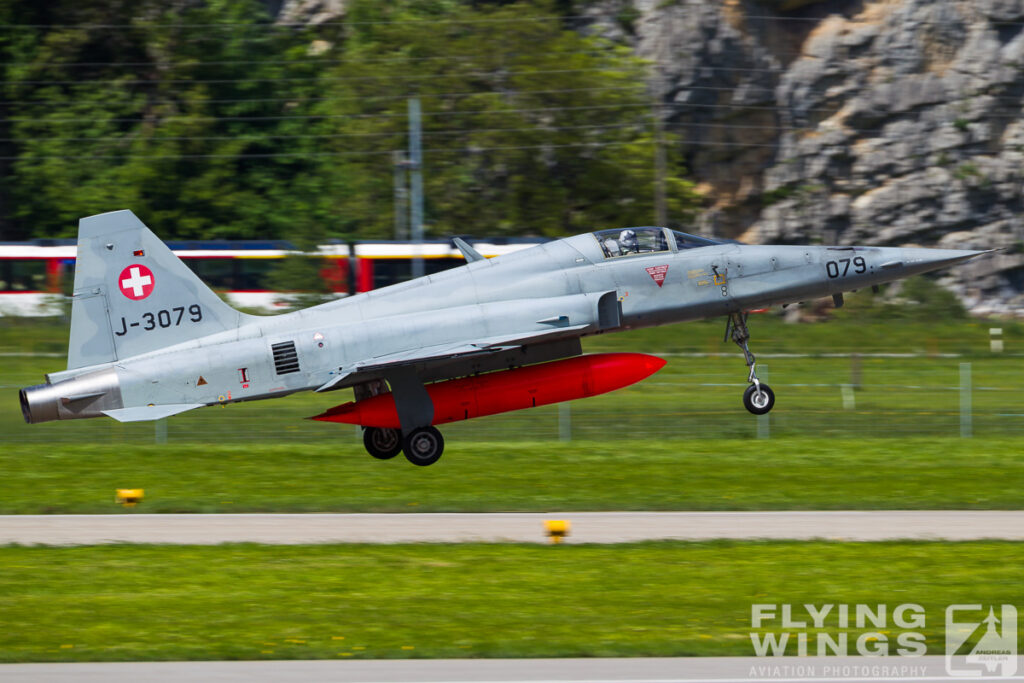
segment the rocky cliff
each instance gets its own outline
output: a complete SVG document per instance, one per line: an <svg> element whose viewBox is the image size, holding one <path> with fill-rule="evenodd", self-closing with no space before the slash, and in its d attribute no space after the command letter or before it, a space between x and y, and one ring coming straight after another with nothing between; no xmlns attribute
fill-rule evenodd
<svg viewBox="0 0 1024 683"><path fill-rule="evenodd" d="M1024 311L1024 0L581 0L567 4L577 29L626 44L652 63L652 87L667 129L676 133L705 202L696 220L700 232L752 242L943 246L961 248L999 248L1003 250L958 268L944 281L978 312ZM343 0L284 0L280 18L315 22L344 15Z"/></svg>
<svg viewBox="0 0 1024 683"><path fill-rule="evenodd" d="M753 242L906 245L1004 249L963 267L945 279L977 311L1024 310L1024 22L1024 1L1018 0L724 0L639 0L595 4L590 29L633 44L636 51L656 64L654 81L669 129L678 131L685 144L691 169L707 202L698 220L703 231ZM634 12L628 23L606 19Z"/></svg>

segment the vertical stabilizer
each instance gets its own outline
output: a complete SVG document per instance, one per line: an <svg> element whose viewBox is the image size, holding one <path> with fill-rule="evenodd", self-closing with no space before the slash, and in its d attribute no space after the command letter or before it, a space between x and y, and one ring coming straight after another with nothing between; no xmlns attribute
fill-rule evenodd
<svg viewBox="0 0 1024 683"><path fill-rule="evenodd" d="M204 336L236 328L250 317L236 311L220 299L129 210L121 210L80 219L68 359L68 370L109 362L152 351Z"/></svg>

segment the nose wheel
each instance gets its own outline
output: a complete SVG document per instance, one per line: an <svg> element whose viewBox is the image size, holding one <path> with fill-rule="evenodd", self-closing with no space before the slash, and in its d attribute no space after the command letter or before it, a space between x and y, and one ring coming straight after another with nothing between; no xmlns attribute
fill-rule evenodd
<svg viewBox="0 0 1024 683"><path fill-rule="evenodd" d="M726 342L730 338L743 350L746 362L750 370L748 380L751 385L744 391L743 402L746 409L753 414L758 415L766 414L773 408L775 400L774 393L768 385L760 381L756 375L756 359L750 350L748 344L750 336L746 321L749 314L743 313L733 313L728 316L725 338Z"/></svg>
<svg viewBox="0 0 1024 683"><path fill-rule="evenodd" d="M763 383L749 386L745 391L743 397L743 403L747 410L753 414L758 415L762 415L768 413L774 405L775 398L774 393L768 385Z"/></svg>

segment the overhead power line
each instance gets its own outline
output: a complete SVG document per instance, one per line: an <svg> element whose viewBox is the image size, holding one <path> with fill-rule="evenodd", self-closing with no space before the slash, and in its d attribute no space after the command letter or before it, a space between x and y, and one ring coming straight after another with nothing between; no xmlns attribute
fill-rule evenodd
<svg viewBox="0 0 1024 683"><path fill-rule="evenodd" d="M510 71L502 70L459 72L426 75L410 73L400 74L383 74L379 76L362 76L342 77L324 76L278 77L255 77L224 79L124 79L68 80L25 80L11 79L6 83L25 85L80 85L84 82L109 85L188 84L225 84L242 82L251 83L294 82L361 82L399 79L416 81L461 78L529 76L576 73L611 72L639 72L639 68L635 66L604 66L590 68Z"/></svg>
<svg viewBox="0 0 1024 683"><path fill-rule="evenodd" d="M284 115L230 116L190 115L184 114L161 117L162 121L172 120L191 121L252 121L334 119L406 118L407 113L393 113L363 114ZM558 107L547 107L489 110L485 109L467 110L445 110L423 111L422 116L448 116L470 114L508 114L517 113L597 110L623 108L650 107L650 103L631 103ZM84 117L66 117L47 119L45 123L97 122L101 120L108 123L141 123L148 119L141 117L98 119L95 115ZM40 117L30 116L10 117L0 120L28 122L38 122Z"/></svg>
<svg viewBox="0 0 1024 683"><path fill-rule="evenodd" d="M251 60L205 60L188 63L190 68L213 66L227 66L309 64L320 66L331 66L349 64L402 64L432 62L455 62L480 59L480 54L462 55L451 54L417 57L408 56L375 58L360 57L356 60L338 59L336 55L326 53L322 55L308 55L283 59ZM31 62L26 65L35 68L66 68L115 66L129 68L154 67L155 61L138 62L96 61L92 62ZM584 50L553 50L545 53L545 57L576 56L607 56L614 48L596 49ZM489 52L488 57L495 60L509 59L521 56L521 52Z"/></svg>
<svg viewBox="0 0 1024 683"><path fill-rule="evenodd" d="M359 156L392 156L393 150L348 150L335 152L283 152L240 154L224 154L220 153L200 154L139 155L123 154L101 155L42 155L0 156L0 160L19 160L23 162L50 160L82 161L143 159L162 160L205 159L238 159L309 158ZM570 143L494 146L475 146L423 148L424 154L444 154L448 153L469 154L491 151L532 150L544 150L568 148L600 148L621 146L652 145L654 140L629 140L608 142L594 141ZM695 140L681 140L680 144L733 148L778 148L777 144L730 142L710 142Z"/></svg>
<svg viewBox="0 0 1024 683"><path fill-rule="evenodd" d="M154 136L141 138L148 142L175 141L223 141L227 140L245 142L268 140L301 139L389 138L404 135L404 131L397 130L389 132L322 134L282 134L270 133L262 135L171 136ZM563 126L548 126L538 125L526 127L500 128L466 128L425 131L421 134L425 137L438 137L458 135L469 133L477 134L503 132L552 132L573 130L602 129L618 129L649 125L649 121L642 119L630 122ZM130 133L118 136L47 137L33 136L33 141L129 141L140 136ZM0 142L17 142L17 138L0 138Z"/></svg>
<svg viewBox="0 0 1024 683"><path fill-rule="evenodd" d="M128 24L7 24L0 27L9 30L44 29L119 30L188 29L204 30L211 29L235 30L241 27L267 31L302 28L314 30L324 28L354 26L441 26L525 24L579 22L595 23L601 19L619 23L619 12L593 12L588 14L503 17L380 20L372 21L358 21L347 19L311 24L307 22L277 22L269 19L265 22L257 23L250 21L240 22L189 23L139 22ZM802 16L798 14L739 14L737 18L752 21L807 23L819 23L827 19L837 16L854 23L866 23L867 21L832 12L822 16ZM660 5L660 16L673 11L680 11L705 9L706 5L683 3ZM948 25L952 22L948 19L914 18L917 23ZM1000 25L1024 26L1024 21L992 21ZM906 19L906 13L891 12L895 20ZM638 16L638 22L654 13ZM971 18L962 17L963 23L971 23ZM872 23L879 23L876 17Z"/></svg>
<svg viewBox="0 0 1024 683"><path fill-rule="evenodd" d="M415 96L425 100L440 99L452 99L464 97L497 97L514 98L533 95L635 91L645 94L650 91L644 83L637 82L629 85L580 88L560 88L533 90L516 90L504 91L496 90L425 93L416 93ZM284 97L260 98L214 98L199 101L203 105L226 104L250 104L345 102L353 101L362 102L406 101L413 93L394 95L349 95L310 97L300 94ZM955 101L984 97L991 100L1016 104L1024 101L1024 94L1013 96L1002 96L991 92L994 88L987 83L983 92L946 93L945 99ZM133 93L112 89L105 102L130 102L132 98L138 98L147 106L180 105L182 99L166 99L154 100L146 99L138 93ZM668 92L711 92L736 93L745 83L732 86L685 85ZM26 107L36 105L54 106L51 100L9 100L0 102L0 106L17 106ZM671 102L665 104L682 109L691 104L685 102ZM770 90L771 86L752 83L752 87ZM740 104L731 105L739 109L753 105ZM117 100L115 95L126 95L125 99ZM38 117L25 117L34 120Z"/></svg>
<svg viewBox="0 0 1024 683"><path fill-rule="evenodd" d="M106 160L151 159L155 160L168 159L204 159L227 158L233 159L308 158L356 156L390 156L393 150L367 150L353 151L349 150L336 152L284 152L241 154L184 154L162 155L61 155L15 156L0 156L0 160L13 160L18 159L22 161L49 160ZM501 146L472 146L453 148L423 148L423 153L474 153L503 150L533 150L567 148L597 148L639 144L635 141L595 142L547 144Z"/></svg>
<svg viewBox="0 0 1024 683"><path fill-rule="evenodd" d="M448 99L460 97L497 96L508 97L518 97L527 95L558 94L593 92L609 92L635 90L646 93L646 86L642 83L634 83L626 86L608 86L602 87L504 91L472 91L429 93L417 94L422 99ZM258 98L219 98L202 100L202 104L236 104L245 103L262 104L300 102L364 101L376 101L407 100L411 94L399 95L356 95L309 97L302 95L294 95L290 97ZM26 106L39 105L53 106L53 102L46 100L27 100L23 101L0 101L0 106ZM154 100L144 99L146 106L175 105L180 104L182 100ZM140 98L139 93L124 93L131 97ZM111 95L123 94L122 90L114 90ZM127 102L131 100L126 98L120 101ZM106 98L108 102L113 98Z"/></svg>
<svg viewBox="0 0 1024 683"><path fill-rule="evenodd" d="M752 104L658 103L653 104L648 101L595 105L535 107L502 109L438 110L429 110L422 112L423 117L437 116L478 115L497 116L526 113L547 113L644 108L658 110L666 110L673 114L685 115L689 109L718 111L726 110L742 114L754 111L772 112L788 117L795 115L816 114L834 115L838 110L834 107L810 107L797 110L783 105L776 104L756 105ZM258 122L287 120L308 121L315 120L403 119L407 116L405 112L384 112L369 114L315 114L230 116L176 114L158 117L160 121L175 121L196 122L203 121ZM101 119L94 116L42 118L35 116L19 116L0 118L0 121L38 123L48 125L68 123L141 123L150 120L144 117L120 117ZM1023 114L987 114L985 120L1020 120ZM951 108L957 106L956 101L940 103ZM716 125L714 119L698 123Z"/></svg>

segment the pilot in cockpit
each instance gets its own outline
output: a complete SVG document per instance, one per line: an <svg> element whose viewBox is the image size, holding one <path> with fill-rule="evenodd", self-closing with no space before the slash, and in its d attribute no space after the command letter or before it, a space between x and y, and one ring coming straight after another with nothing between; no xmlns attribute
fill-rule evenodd
<svg viewBox="0 0 1024 683"><path fill-rule="evenodd" d="M631 229L626 229L621 231L618 240L622 253L637 253L639 250L637 237L635 231Z"/></svg>

